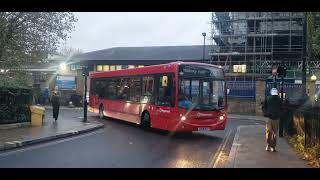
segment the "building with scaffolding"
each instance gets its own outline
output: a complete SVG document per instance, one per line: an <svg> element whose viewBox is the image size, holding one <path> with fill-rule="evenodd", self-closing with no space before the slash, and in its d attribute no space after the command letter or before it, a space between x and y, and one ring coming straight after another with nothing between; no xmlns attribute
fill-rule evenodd
<svg viewBox="0 0 320 180"><path fill-rule="evenodd" d="M301 75L303 53L304 43L303 39L304 33L304 13L298 12L216 12L212 14L212 30L211 37L212 43L217 45L211 52L211 63L218 64L224 66L229 77L253 79L260 78L266 78L271 75L271 68L272 64L277 64L283 62L288 66L289 72L289 76L296 77L300 77L299 72ZM319 61L308 62L309 67L319 67Z"/></svg>
<svg viewBox="0 0 320 180"><path fill-rule="evenodd" d="M229 97L236 98L235 104L243 105L245 109L254 102L258 105L263 99L262 94L267 95L273 84L272 80L270 81L273 64L285 63L288 67L287 76L285 80L284 91L289 99L297 101L302 94L302 63L305 56L306 40L306 32L305 13L301 12L213 12L211 22L211 40L212 48L210 52L210 63L220 65L224 67L228 78L227 82L230 89L230 93ZM306 65L307 69L307 74L313 74L315 69L319 69L320 61L312 59L307 61ZM263 80L265 83L261 89L259 84L255 83L259 80ZM243 98L248 100L247 104L243 103ZM242 109L236 105L234 109ZM242 98L241 102L236 99L238 98Z"/></svg>

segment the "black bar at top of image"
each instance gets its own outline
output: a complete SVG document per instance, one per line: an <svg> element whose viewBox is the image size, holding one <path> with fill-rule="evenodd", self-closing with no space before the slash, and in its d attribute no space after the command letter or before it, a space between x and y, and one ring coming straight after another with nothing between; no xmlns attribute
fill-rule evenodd
<svg viewBox="0 0 320 180"><path fill-rule="evenodd" d="M226 1L204 0L130 0L104 0L61 0L9 0L5 1L1 1L0 11L65 11L72 12L76 11L80 12L97 12L95 11L104 12L201 12L209 12L226 11L224 12L234 11L238 12L247 11L257 12L270 11L284 12L289 11L320 11L320 7L315 0L283 0L279 1L273 0L266 0L262 1L254 0L230 0Z"/></svg>

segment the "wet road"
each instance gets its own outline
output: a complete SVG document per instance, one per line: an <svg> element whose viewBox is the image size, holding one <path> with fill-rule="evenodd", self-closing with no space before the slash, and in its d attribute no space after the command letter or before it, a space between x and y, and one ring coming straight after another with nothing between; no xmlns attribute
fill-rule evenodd
<svg viewBox="0 0 320 180"><path fill-rule="evenodd" d="M226 130L200 133L184 134L173 135L162 131L153 130L149 131L141 129L139 126L117 120L106 119L100 121L105 124L105 128L94 132L75 137L27 147L7 152L0 153L0 167L93 167L170 167L223 167L229 153L237 125L249 125L257 123L249 120L237 120L229 119ZM79 112L66 112L68 116L79 117ZM91 118L99 118L91 114Z"/></svg>

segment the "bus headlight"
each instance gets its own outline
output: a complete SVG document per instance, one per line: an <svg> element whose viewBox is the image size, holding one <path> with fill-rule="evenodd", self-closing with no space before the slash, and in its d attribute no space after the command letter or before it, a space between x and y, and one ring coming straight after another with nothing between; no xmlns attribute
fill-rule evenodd
<svg viewBox="0 0 320 180"><path fill-rule="evenodd" d="M224 116L222 114L219 118L219 120L224 120Z"/></svg>
<svg viewBox="0 0 320 180"><path fill-rule="evenodd" d="M184 117L183 115L181 118L182 121L185 121L186 119L185 115Z"/></svg>

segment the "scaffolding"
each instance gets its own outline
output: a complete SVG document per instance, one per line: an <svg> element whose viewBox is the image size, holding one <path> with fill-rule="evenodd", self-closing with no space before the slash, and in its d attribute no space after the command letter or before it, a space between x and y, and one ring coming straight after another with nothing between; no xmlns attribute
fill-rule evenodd
<svg viewBox="0 0 320 180"><path fill-rule="evenodd" d="M293 71L301 71L301 67L303 55L303 33L304 13L298 12L212 12L211 27L211 42L214 46L210 52L211 58L210 63L224 66L226 71L230 75L234 75L238 77L241 75L254 79L259 78L265 78L271 75L271 67L274 63L278 64L283 62ZM245 65L245 73L234 73L234 65ZM319 62L309 62L317 66L319 66Z"/></svg>

